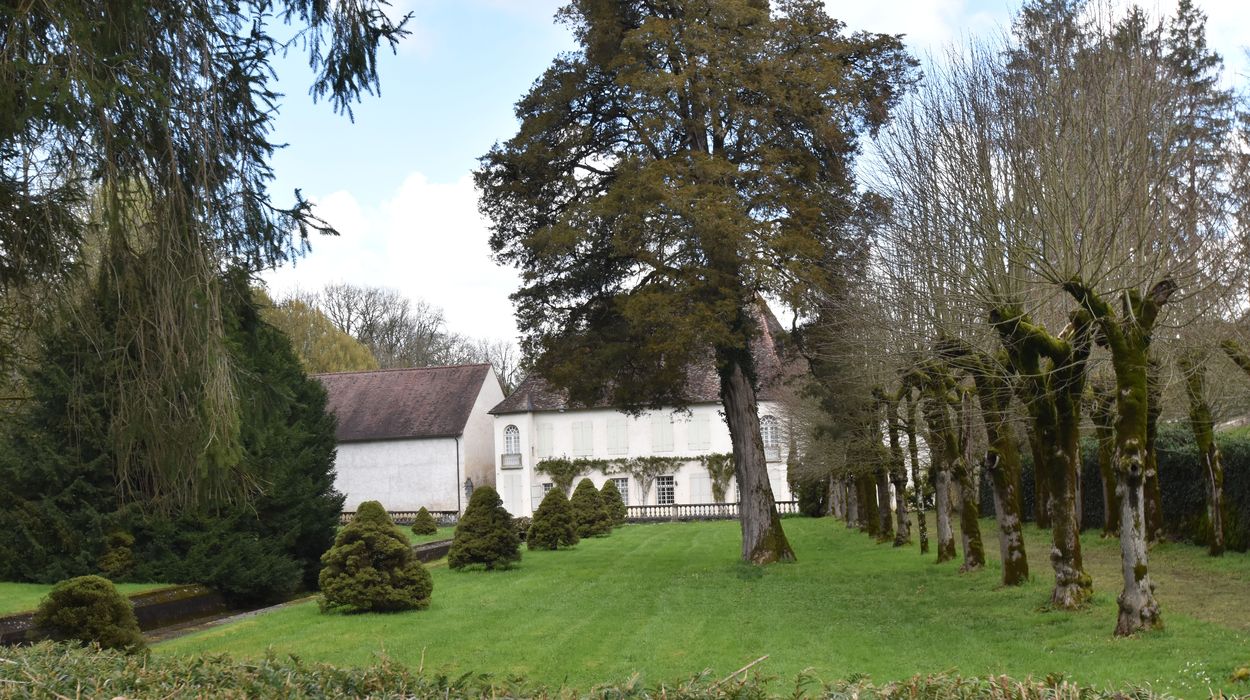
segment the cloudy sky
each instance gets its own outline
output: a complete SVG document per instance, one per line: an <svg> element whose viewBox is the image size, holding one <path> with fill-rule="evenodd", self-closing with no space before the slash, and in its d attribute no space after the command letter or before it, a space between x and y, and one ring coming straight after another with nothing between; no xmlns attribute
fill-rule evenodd
<svg viewBox="0 0 1250 700"><path fill-rule="evenodd" d="M493 142L509 138L517 129L511 107L558 52L573 48L569 33L551 20L562 0L394 0L396 13L412 12L411 33L395 55L380 60L381 93L354 107L354 122L307 98L309 75L302 59L294 54L278 65L284 100L274 140L288 145L274 157L276 200L284 203L296 187L317 204L319 213L341 231L341 237L316 237L306 257L263 276L272 291L280 294L295 288L314 290L333 280L390 287L443 308L451 330L479 337L512 339L517 334L508 297L518 284L516 272L493 264L470 173ZM1020 0L828 0L829 11L853 29L902 34L917 55L940 51L949 42L1003 30ZM1209 17L1209 38L1235 73L1248 73L1243 45L1250 43L1250 0L1196 0ZM1176 0L1145 0L1145 8L1170 12Z"/></svg>

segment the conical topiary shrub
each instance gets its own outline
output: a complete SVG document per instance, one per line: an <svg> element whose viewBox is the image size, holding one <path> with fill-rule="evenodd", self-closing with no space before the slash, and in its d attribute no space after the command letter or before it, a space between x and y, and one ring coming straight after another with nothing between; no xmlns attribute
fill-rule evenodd
<svg viewBox="0 0 1250 700"><path fill-rule="evenodd" d="M612 479L608 479L600 490L600 496L604 507L612 524L617 525L624 523L627 516L627 509L622 496L615 483Z"/></svg>
<svg viewBox="0 0 1250 700"><path fill-rule="evenodd" d="M579 483L572 496L571 503L574 518L577 524L578 535L583 538L604 535L609 533L611 529L611 520L603 505L599 492L594 486L590 479L584 478Z"/></svg>
<svg viewBox="0 0 1250 700"><path fill-rule="evenodd" d="M433 586L431 577L412 551L408 539L394 524L379 502L369 501L360 505L353 520L338 533L334 545L322 557L323 568L319 577L322 610L340 610L344 612L380 612L428 608Z"/></svg>
<svg viewBox="0 0 1250 700"><path fill-rule="evenodd" d="M546 495L533 517L526 539L528 548L532 550L537 549L555 550L562 546L573 546L578 542L579 538L570 503L560 488L553 488Z"/></svg>
<svg viewBox="0 0 1250 700"><path fill-rule="evenodd" d="M423 505L418 511L411 526L412 532L418 535L431 535L436 534L438 529L436 521L426 508Z"/></svg>
<svg viewBox="0 0 1250 700"><path fill-rule="evenodd" d="M130 600L121 594L112 582L100 576L89 575L64 580L56 584L48 595L41 601L34 615L34 625L54 640L72 640L98 644L103 648L136 652L144 649L145 645Z"/></svg>
<svg viewBox="0 0 1250 700"><path fill-rule="evenodd" d="M448 554L448 566L454 570L480 564L487 570L507 568L520 559L520 539L512 522L512 517L502 505L502 501L495 489L489 486L479 486L474 490L469 503L456 528L452 544Z"/></svg>

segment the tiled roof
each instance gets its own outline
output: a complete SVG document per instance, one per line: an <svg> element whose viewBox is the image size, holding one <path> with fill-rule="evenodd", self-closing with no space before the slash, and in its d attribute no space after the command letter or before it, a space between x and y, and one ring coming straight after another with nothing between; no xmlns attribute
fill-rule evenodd
<svg viewBox="0 0 1250 700"><path fill-rule="evenodd" d="M455 437L462 434L483 383L492 371L489 364L466 365L338 373L314 375L324 384L328 394L328 408L337 418L336 438L340 442L405 438Z"/></svg>
<svg viewBox="0 0 1250 700"><path fill-rule="evenodd" d="M775 400L780 398L785 378L795 371L795 361L783 346L784 329L766 304L760 302L754 307L761 332L752 340L752 350L759 380L758 400ZM553 386L540 376L530 375L502 402L489 411L493 414L503 414L583 408L611 408L607 403L591 406L570 406L566 392ZM692 369L687 376L687 385L683 394L687 403L720 403L720 381L710 355L708 361Z"/></svg>

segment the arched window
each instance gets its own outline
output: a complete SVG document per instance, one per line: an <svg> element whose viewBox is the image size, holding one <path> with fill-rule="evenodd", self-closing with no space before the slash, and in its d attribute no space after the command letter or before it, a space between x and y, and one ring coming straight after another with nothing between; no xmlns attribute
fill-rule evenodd
<svg viewBox="0 0 1250 700"><path fill-rule="evenodd" d="M504 450L505 454L520 454L520 438L519 429L514 425L507 425L504 430Z"/></svg>
<svg viewBox="0 0 1250 700"><path fill-rule="evenodd" d="M780 446L780 438L779 425L777 420L774 416L766 415L761 417L760 421L761 435L764 447L766 451L778 450Z"/></svg>

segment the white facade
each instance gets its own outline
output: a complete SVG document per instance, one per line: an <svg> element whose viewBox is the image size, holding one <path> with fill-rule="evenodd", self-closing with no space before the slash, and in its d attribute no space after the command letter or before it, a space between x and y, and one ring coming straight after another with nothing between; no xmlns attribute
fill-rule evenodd
<svg viewBox="0 0 1250 700"><path fill-rule="evenodd" d="M543 459L555 457L599 459L617 459L643 456L692 457L671 476L673 504L713 503L711 479L698 457L732 451L729 433L718 403L691 405L687 411L653 411L634 416L608 409L574 409L501 414L494 417L494 443L499 449L495 457L495 480L506 509L515 516L529 516L537 508L552 481L550 476L534 472L534 466ZM770 482L776 501L792 500L786 473L786 447L780 428L780 407L766 400L758 405L764 432ZM598 469L586 474L598 488L609 478L627 479L628 491L622 492L628 505L661 505L661 489L667 494L668 484L658 479L644 496L635 480L627 474L606 475ZM725 500L737 501L737 486L731 482ZM771 422L775 427L770 434L767 425Z"/></svg>
<svg viewBox="0 0 1250 700"><path fill-rule="evenodd" d="M429 439L399 439L340 443L337 449L335 487L346 496L344 511L354 512L362 501L377 500L389 511L414 511L424 507L432 511L459 511L463 497L460 474L464 472L464 447L459 438L433 438Z"/></svg>
<svg viewBox="0 0 1250 700"><path fill-rule="evenodd" d="M465 480L470 478L474 486L495 485L495 469L496 455L493 417L487 412L505 398L496 374L488 368L473 400L472 407L459 435L443 436L340 440L337 446L335 488L345 495L344 510L353 513L363 501L377 500L390 512L414 511L424 507L431 511L461 512L466 506Z"/></svg>

